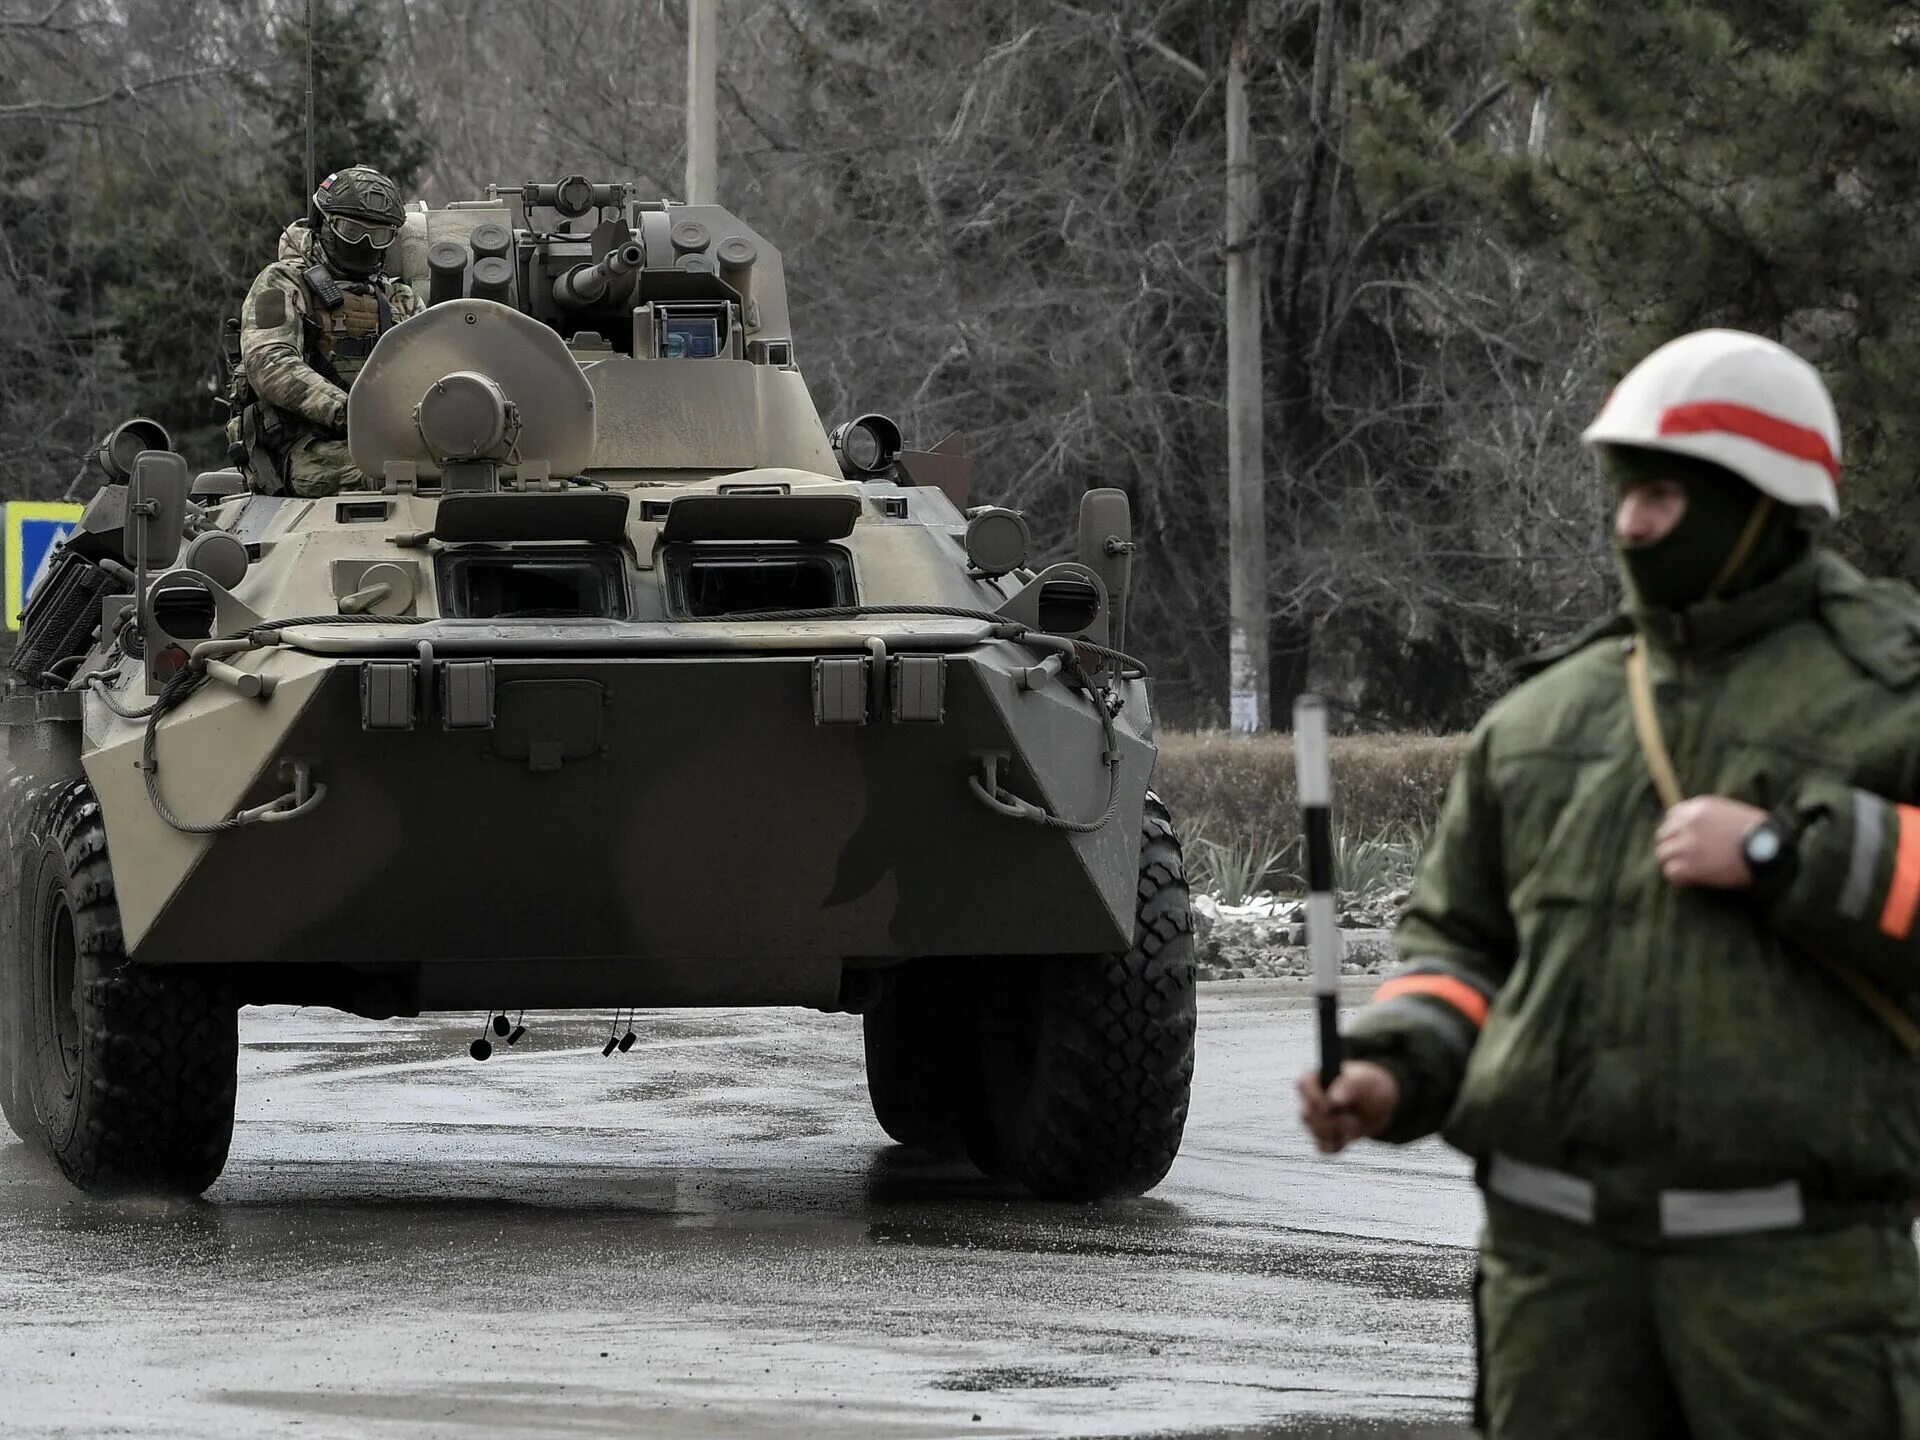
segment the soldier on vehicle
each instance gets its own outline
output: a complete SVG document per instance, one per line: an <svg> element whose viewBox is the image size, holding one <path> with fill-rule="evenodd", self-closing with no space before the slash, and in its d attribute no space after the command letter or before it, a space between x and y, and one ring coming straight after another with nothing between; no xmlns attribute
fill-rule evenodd
<svg viewBox="0 0 1920 1440"><path fill-rule="evenodd" d="M386 257L398 234L405 215L395 182L370 167L354 166L326 176L314 193L308 218L291 223L280 238L278 258L261 272L246 297L241 326L242 381L250 392L237 407L229 438L246 446L248 479L255 489L312 496L365 487L369 481L352 462L346 442L346 394L381 334L422 308L409 285L382 272Z"/></svg>
<svg viewBox="0 0 1920 1440"><path fill-rule="evenodd" d="M1906 585L1870 581L1809 538L1808 521L1838 513L1839 425L1815 370L1776 343L1732 331L1704 331L1667 344L1627 375L1585 436L1615 490L1614 541L1629 604L1494 707L1471 736L1396 938L1404 963L1353 1021L1347 1063L1329 1089L1302 1077L1303 1120L1326 1153L1367 1135L1399 1143L1437 1132L1474 1159L1487 1210L1477 1294L1482 1422L1498 1437L1920 1437L1920 1283L1910 1231L1920 1163L1920 807L1920 599Z"/></svg>

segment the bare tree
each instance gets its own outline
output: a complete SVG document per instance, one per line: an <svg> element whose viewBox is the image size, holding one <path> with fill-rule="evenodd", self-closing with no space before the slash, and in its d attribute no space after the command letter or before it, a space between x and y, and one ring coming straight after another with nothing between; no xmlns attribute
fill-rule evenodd
<svg viewBox="0 0 1920 1440"><path fill-rule="evenodd" d="M786 257L802 362L823 412L889 411L919 444L960 429L970 437L980 498L1023 507L1061 555L1080 494L1095 484L1127 488L1144 542L1130 642L1153 662L1165 710L1187 723L1222 720L1227 668L1222 153L1227 53L1236 8L1210 0L985 0L963 6L892 6L881 0L722 0L721 191ZM1267 371L1268 577L1276 712L1309 679L1363 711L1402 723L1457 724L1499 680L1499 664L1542 635L1573 628L1608 603L1597 490L1578 455L1577 430L1597 400L1599 349L1566 274L1503 251L1420 172L1382 185L1370 138L1382 117L1355 111L1355 76L1387 76L1447 123L1393 150L1404 158L1488 133L1519 150L1538 132L1539 97L1510 92L1497 60L1517 21L1511 0L1249 0L1249 107L1261 168ZM0 443L14 494L58 488L96 427L127 407L140 380L126 362L179 339L127 298L135 286L204 308L210 333L250 278L229 234L270 245L271 227L222 201L272 166L243 77L270 74L260 38L300 0L0 0ZM386 36L379 94L416 102L432 146L424 188L439 201L579 170L673 196L683 173L684 0L373 0Z"/></svg>

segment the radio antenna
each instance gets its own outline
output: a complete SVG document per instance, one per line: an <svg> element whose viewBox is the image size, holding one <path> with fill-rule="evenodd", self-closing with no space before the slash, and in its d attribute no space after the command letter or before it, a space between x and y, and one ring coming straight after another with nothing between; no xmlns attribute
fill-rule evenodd
<svg viewBox="0 0 1920 1440"><path fill-rule="evenodd" d="M305 196L310 197L316 188L316 164L313 5L313 0L306 0L306 88L305 99L306 143Z"/></svg>

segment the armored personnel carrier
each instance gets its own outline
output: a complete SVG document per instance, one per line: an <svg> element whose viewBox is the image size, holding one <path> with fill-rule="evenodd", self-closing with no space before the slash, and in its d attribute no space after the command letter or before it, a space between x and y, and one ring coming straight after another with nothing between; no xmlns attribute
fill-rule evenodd
<svg viewBox="0 0 1920 1440"><path fill-rule="evenodd" d="M239 1005L314 1003L374 1018L468 1009L509 1040L508 1012L564 1007L799 1006L863 1015L870 1090L878 1122L897 1142L956 1151L1043 1196L1079 1199L1150 1189L1174 1160L1187 1111L1196 1009L1186 886L1171 817L1147 788L1155 756L1148 677L1123 651L1133 542L1122 492L1093 490L1043 566L1021 514L966 505L963 465L948 453L903 453L897 427L872 415L827 431L803 381L778 251L724 208L636 200L629 187L571 178L409 214L393 264L431 303L380 339L350 393L349 446L371 487L317 500L250 491L237 468L192 476L151 421L125 424L101 448L109 475L30 600L0 725L10 886L0 913L0 1106L83 1189L199 1193L221 1174L233 1130Z"/></svg>

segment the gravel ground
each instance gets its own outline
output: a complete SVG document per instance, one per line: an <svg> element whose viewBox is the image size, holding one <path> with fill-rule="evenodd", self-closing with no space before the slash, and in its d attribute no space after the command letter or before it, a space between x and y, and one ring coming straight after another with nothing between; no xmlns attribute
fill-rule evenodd
<svg viewBox="0 0 1920 1440"><path fill-rule="evenodd" d="M1197 958L1200 980L1304 978L1310 975L1303 899L1259 895L1239 906L1222 905L1216 897L1201 895L1193 898ZM1342 940L1342 975L1350 978L1382 974L1396 963L1391 940L1392 924L1406 898L1405 892L1396 892L1376 899L1345 903L1339 912Z"/></svg>

